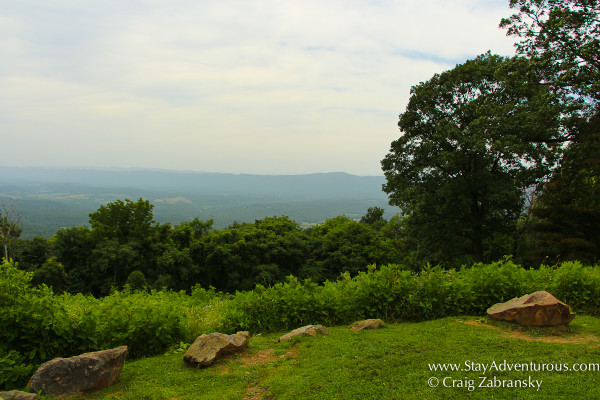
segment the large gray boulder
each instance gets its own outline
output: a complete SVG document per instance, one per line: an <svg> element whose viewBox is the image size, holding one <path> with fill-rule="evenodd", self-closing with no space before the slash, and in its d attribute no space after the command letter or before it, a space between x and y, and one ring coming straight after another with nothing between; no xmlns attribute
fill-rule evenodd
<svg viewBox="0 0 600 400"><path fill-rule="evenodd" d="M309 325L302 327L298 328L284 335L279 338L279 342L286 341L291 339L295 337L303 336L307 336L316 337L320 333L324 335L328 335L328 330L322 325Z"/></svg>
<svg viewBox="0 0 600 400"><path fill-rule="evenodd" d="M214 361L224 355L236 352L242 351L249 341L249 332L245 331L241 331L233 335L229 335L218 333L205 334L198 337L188 349L184 355L184 359L187 363L194 364L201 367L207 367L213 364Z"/></svg>
<svg viewBox="0 0 600 400"><path fill-rule="evenodd" d="M7 400L41 400L41 399L37 394L24 392L15 390L11 390L13 391L8 391L0 392L0 399Z"/></svg>
<svg viewBox="0 0 600 400"><path fill-rule="evenodd" d="M119 378L127 353L127 346L123 346L113 349L88 353L69 358L56 358L41 365L30 381L30 391L56 396L78 396L84 393L103 389L112 385Z"/></svg>
<svg viewBox="0 0 600 400"><path fill-rule="evenodd" d="M574 319L575 315L571 310L571 307L555 298L553 295L545 291L540 291L517 298L515 298L507 302L495 304L486 311L489 318L500 321L514 322L524 326L552 326L567 325Z"/></svg>

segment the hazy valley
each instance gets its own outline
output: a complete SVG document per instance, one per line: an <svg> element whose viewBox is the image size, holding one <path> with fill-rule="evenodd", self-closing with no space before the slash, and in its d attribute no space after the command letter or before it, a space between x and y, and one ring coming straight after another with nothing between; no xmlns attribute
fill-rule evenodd
<svg viewBox="0 0 600 400"><path fill-rule="evenodd" d="M285 215L303 225L311 225L339 215L358 218L370 207L376 206L386 209L387 218L399 212L399 208L387 206L387 197L380 189L385 180L384 176L359 176L342 173L327 173L300 175L260 175L170 171L142 169L138 170L118 169L114 170L0 167L0 197L12 199L22 216L23 238L30 238L37 235L49 237L62 227L88 225L88 215L102 205L118 199L147 199L154 205L154 217L159 223L188 221L196 217L202 220L214 219L214 228L223 228L234 222L246 222L270 216Z"/></svg>

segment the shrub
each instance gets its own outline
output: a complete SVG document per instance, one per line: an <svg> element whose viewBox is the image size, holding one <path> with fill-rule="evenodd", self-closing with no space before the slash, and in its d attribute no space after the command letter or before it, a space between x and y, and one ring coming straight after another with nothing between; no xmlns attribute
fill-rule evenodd
<svg viewBox="0 0 600 400"><path fill-rule="evenodd" d="M148 285L145 277L143 273L139 270L136 270L131 272L127 279L126 284L127 285L132 289L130 290L145 290Z"/></svg>
<svg viewBox="0 0 600 400"><path fill-rule="evenodd" d="M574 261L572 262L565 262L554 272L552 281L550 285L550 290L557 298L570 305L574 308L588 313L596 315L600 313L600 270L599 266L593 267L582 266L579 262Z"/></svg>
<svg viewBox="0 0 600 400"><path fill-rule="evenodd" d="M267 289L259 285L254 291L236 293L225 313L223 323L226 330L231 332L242 329L260 332L292 329L305 324L319 323L328 325L345 324L366 318L380 318L388 320L425 320L454 315L482 315L491 305L540 290L547 290L576 310L594 314L600 313L600 267L583 267L578 263L565 263L556 270L546 267L527 270L512 262L509 256L490 264L477 264L459 271L428 266L419 273L413 273L397 265L387 265L378 270L374 266L352 278L346 272L335 282L327 281L319 287L309 280L302 282L290 276L286 282Z"/></svg>
<svg viewBox="0 0 600 400"><path fill-rule="evenodd" d="M102 299L94 311L96 322L96 333L98 348L111 348L124 345L128 346L129 355L135 358L147 355L153 355L161 353L174 343L188 339L187 326L184 320L185 314L185 302L180 299L185 294L162 291L149 293L141 292L129 292L125 290L121 292L117 291Z"/></svg>
<svg viewBox="0 0 600 400"><path fill-rule="evenodd" d="M33 275L24 271L18 270L13 263L4 261L0 266L0 373L0 388L6 388L10 385L26 382L32 370L41 362L54 357L67 355L73 347L73 330L70 321L64 317L66 313L61 305L54 300L54 296L51 289L44 285L34 288L30 285Z"/></svg>
<svg viewBox="0 0 600 400"><path fill-rule="evenodd" d="M190 339L186 315L191 302L185 293L165 292L142 292L118 291L100 300L90 296L62 294L57 296L45 284L34 288L31 284L32 274L18 269L11 263L4 262L0 266L0 389L10 389L20 385L24 386L30 376L41 363L56 357L69 357L85 352L127 345L131 356L138 357L163 352L174 343Z"/></svg>

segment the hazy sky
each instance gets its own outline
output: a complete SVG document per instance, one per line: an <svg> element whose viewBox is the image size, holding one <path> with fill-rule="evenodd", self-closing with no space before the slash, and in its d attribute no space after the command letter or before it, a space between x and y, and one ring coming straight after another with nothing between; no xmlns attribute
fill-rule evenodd
<svg viewBox="0 0 600 400"><path fill-rule="evenodd" d="M512 14L505 0L97 0L0 0L0 166L76 166L160 168L184 170L269 174L290 174L339 171L362 175L381 175L380 162L400 133L397 127L398 114L404 111L412 86L488 50L498 54L513 55L513 42L498 25L501 18Z"/></svg>

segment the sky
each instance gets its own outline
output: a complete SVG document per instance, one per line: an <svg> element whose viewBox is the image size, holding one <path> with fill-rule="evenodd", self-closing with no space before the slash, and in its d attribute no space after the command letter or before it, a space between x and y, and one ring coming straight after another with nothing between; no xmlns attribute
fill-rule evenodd
<svg viewBox="0 0 600 400"><path fill-rule="evenodd" d="M152 168L178 170L262 174L298 174L339 171L359 175L382 175L380 162L400 135L397 123L408 102L411 87L487 51L502 55L514 55L514 39L498 26L500 19L512 14L507 0L65 0L0 0L0 166L19 166Z"/></svg>

